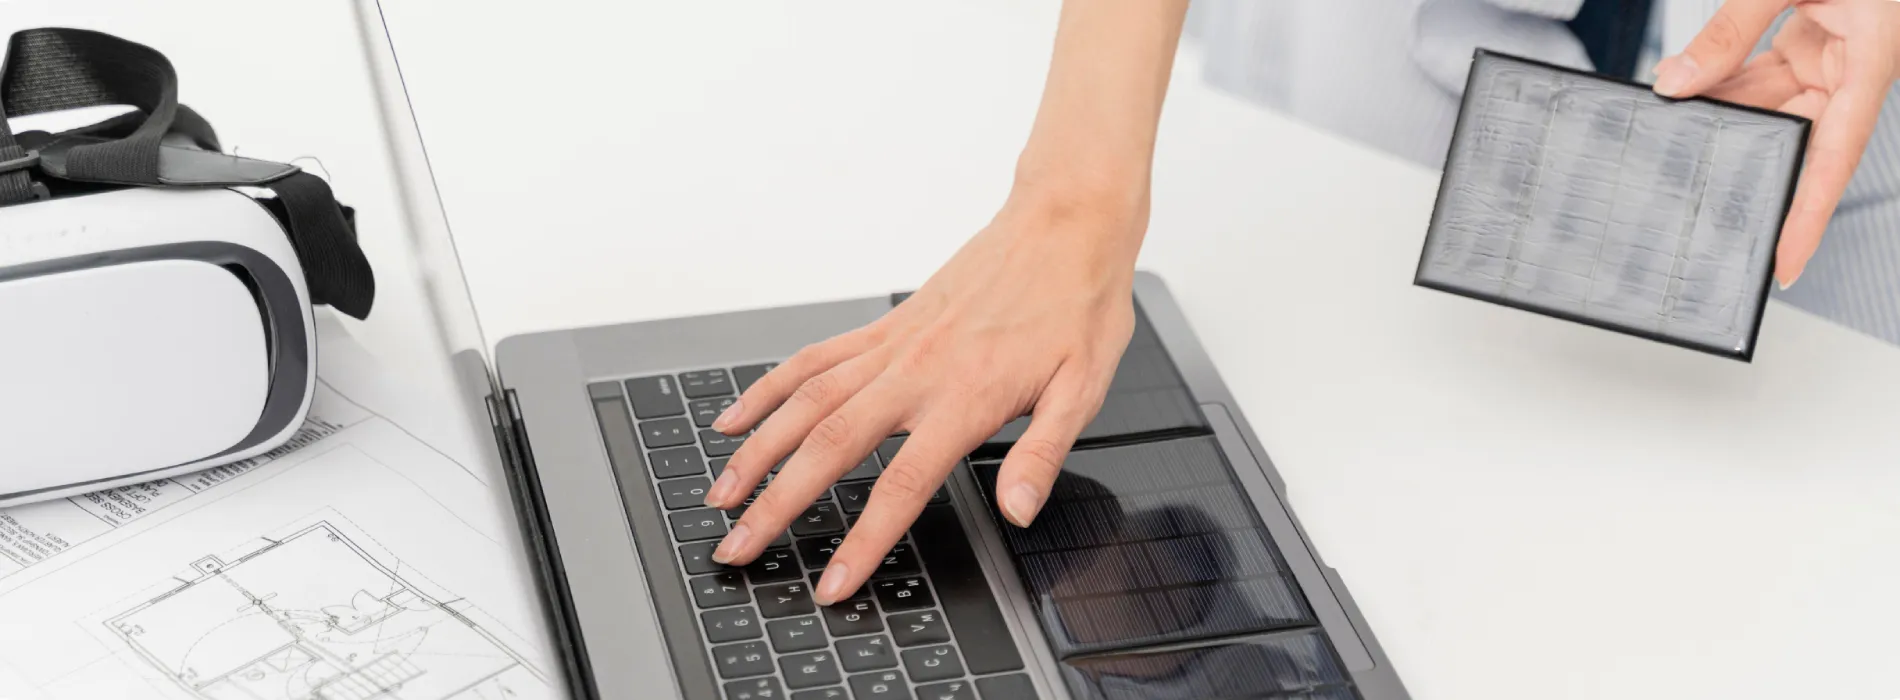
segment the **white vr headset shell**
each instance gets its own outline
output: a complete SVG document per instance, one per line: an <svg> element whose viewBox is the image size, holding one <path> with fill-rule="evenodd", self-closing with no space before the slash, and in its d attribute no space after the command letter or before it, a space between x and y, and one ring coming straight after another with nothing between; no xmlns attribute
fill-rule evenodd
<svg viewBox="0 0 1900 700"><path fill-rule="evenodd" d="M260 202L237 190L133 188L0 208L0 507L130 485L242 460L275 448L291 437L307 415L316 374L313 313L304 273L282 225Z"/></svg>

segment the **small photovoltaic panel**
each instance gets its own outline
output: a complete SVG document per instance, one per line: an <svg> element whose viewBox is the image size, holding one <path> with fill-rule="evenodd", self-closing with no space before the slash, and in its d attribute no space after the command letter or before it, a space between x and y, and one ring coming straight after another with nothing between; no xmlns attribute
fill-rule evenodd
<svg viewBox="0 0 1900 700"><path fill-rule="evenodd" d="M1751 359L1768 292L1776 246L1801 165L1809 126L1802 118L1704 99L1671 100L1643 86L1480 50L1473 61L1431 223L1416 274L1419 285L1742 360Z"/></svg>
<svg viewBox="0 0 1900 700"><path fill-rule="evenodd" d="M1357 700L1357 696L1323 636L1313 629L1244 638L1198 647L1094 656L1068 661L1062 669L1065 682L1076 700L1215 700L1238 699L1297 700Z"/></svg>
<svg viewBox="0 0 1900 700"><path fill-rule="evenodd" d="M1226 656L1285 656L1303 661L1261 666L1251 671L1281 682L1260 684L1263 693L1236 697L1345 699L1355 697L1290 570L1211 435L1078 450L1070 455L1036 521L1026 530L996 519L1053 652L1064 661L1066 682L1081 697L1228 697L1196 694L1129 695L1119 689L1159 678L1127 677L1121 670L1165 667L1167 682L1184 688L1219 687L1243 680L1205 661ZM1000 462L973 463L973 474L993 502ZM1235 639L1296 629L1308 637L1273 637L1271 642L1239 642ZM1307 695L1267 693L1272 687L1298 688ZM1314 691L1337 684L1340 693Z"/></svg>

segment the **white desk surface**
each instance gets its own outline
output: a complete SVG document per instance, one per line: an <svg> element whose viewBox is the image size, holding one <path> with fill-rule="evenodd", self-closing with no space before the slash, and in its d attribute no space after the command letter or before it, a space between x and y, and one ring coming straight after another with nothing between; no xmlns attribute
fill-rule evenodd
<svg viewBox="0 0 1900 700"><path fill-rule="evenodd" d="M1339 569L1407 685L1419 700L1900 698L1900 427L1900 353L1777 304L1770 308L1756 362L1748 366L1411 287L1437 176L1206 90L1186 62L1173 88L1159 146L1152 232L1141 264L1166 278L1291 488L1295 506L1328 563ZM995 211L1033 113L1048 55L1057 1L762 3L734 13L715 3L490 2L387 0L389 20L478 305L489 335L883 293L916 285ZM231 141L269 158L319 153L373 222L387 216L385 163L363 130L315 128L329 115L369 113L360 103L262 128L307 106L258 100L286 82L320 98L347 68L231 61L223 42L320 54L348 19L298 3L310 30L234 40L292 10L232 0L194 0L194 13L123 0L109 13L69 0L12 0L49 22L102 26L154 44L180 64L186 102L203 108ZM401 329L420 317L412 289L390 273L382 314L365 328L366 344L409 353ZM368 239L372 254L399 257L401 245Z"/></svg>

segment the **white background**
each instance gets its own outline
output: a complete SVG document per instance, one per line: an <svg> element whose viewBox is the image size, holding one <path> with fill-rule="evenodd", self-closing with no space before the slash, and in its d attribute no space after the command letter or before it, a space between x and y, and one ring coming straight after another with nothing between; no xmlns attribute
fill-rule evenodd
<svg viewBox="0 0 1900 700"><path fill-rule="evenodd" d="M1338 568L1414 696L1423 700L1802 698L1887 700L1900 694L1900 352L1773 304L1754 364L1737 363L1418 289L1410 284L1437 177L1203 89L1187 61L1176 81L1160 139L1152 231L1142 264L1166 277L1289 485L1295 506L1328 563ZM953 3L640 3L389 0L390 20L445 202L490 339L522 331L873 294L915 286L995 211L1033 113L1053 31L1056 0L969 0ZM322 154L346 196L373 203L377 144L315 129L267 133L275 116L348 91L358 67L304 60L346 29L322 18L286 26L281 4L197 1L152 11L118 2L111 23L175 56L185 75L184 97L226 131ZM394 291L362 336L400 358L407 303ZM75 14L77 0L9 4ZM288 49L232 61L235 45ZM382 270L397 254L369 231Z"/></svg>

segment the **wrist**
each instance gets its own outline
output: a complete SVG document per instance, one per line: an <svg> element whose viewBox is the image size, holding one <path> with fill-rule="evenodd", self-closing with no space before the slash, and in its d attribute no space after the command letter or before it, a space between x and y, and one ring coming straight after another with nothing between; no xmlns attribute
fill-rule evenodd
<svg viewBox="0 0 1900 700"><path fill-rule="evenodd" d="M1076 177L1069 173L1029 173L1021 173L997 218L1003 230L1013 231L1061 248L1063 257L1084 267L1105 272L1131 273L1146 233L1149 209L1147 178Z"/></svg>
<svg viewBox="0 0 1900 700"><path fill-rule="evenodd" d="M1007 208L1025 210L1051 219L1088 219L1104 223L1117 222L1145 227L1149 203L1150 177L1145 166L1116 164L1079 158L1045 159L1026 153L1018 164Z"/></svg>

